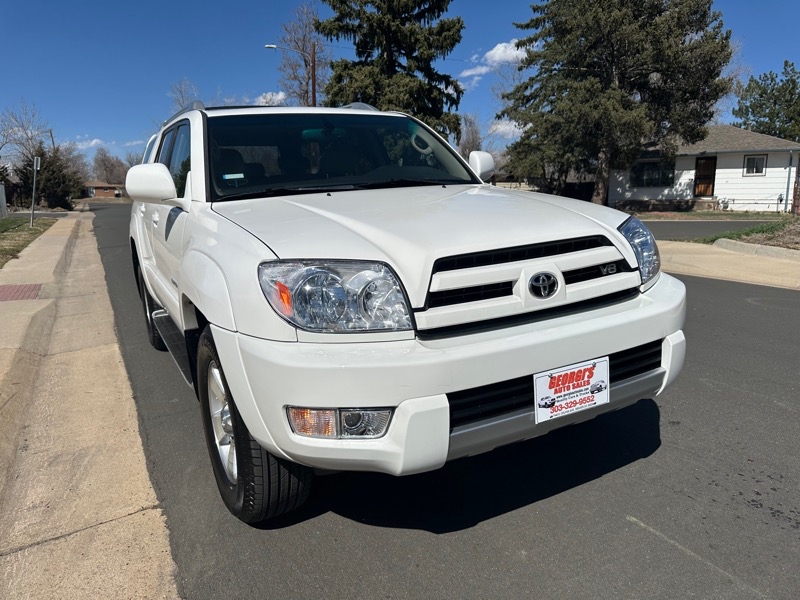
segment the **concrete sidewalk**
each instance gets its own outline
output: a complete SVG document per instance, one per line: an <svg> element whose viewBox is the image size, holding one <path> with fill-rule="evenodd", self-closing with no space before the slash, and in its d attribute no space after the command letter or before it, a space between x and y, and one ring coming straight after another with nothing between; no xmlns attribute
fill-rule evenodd
<svg viewBox="0 0 800 600"><path fill-rule="evenodd" d="M670 273L698 276L800 290L800 251L748 244L730 240L720 239L713 245L682 242L659 241L658 246L661 254L663 270Z"/></svg>
<svg viewBox="0 0 800 600"><path fill-rule="evenodd" d="M92 228L92 212L74 212L58 220L50 229L0 271L0 299L19 298L0 302L0 575L0 598L178 598L167 528L148 475L139 432L136 409L117 341L105 277Z"/></svg>
<svg viewBox="0 0 800 600"><path fill-rule="evenodd" d="M0 598L177 598L176 575L163 514L149 480L139 433L136 409L116 337L104 273L92 227L93 213L83 210L65 216L0 271L0 511ZM800 252L780 251L723 241L714 246L677 242L659 242L663 266L667 272L724 279L800 290Z"/></svg>

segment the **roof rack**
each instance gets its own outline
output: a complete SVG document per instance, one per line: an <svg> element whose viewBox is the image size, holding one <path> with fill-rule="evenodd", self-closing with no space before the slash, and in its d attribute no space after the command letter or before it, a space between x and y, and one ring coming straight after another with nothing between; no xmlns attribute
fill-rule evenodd
<svg viewBox="0 0 800 600"><path fill-rule="evenodd" d="M369 104L361 102L355 102L340 106L340 108L346 109L369 110L375 111L379 111L379 109Z"/></svg>
<svg viewBox="0 0 800 600"><path fill-rule="evenodd" d="M235 105L219 106L205 106L200 100L195 100L164 121L162 127L182 114L194 110L201 110L208 111L232 109L257 109L266 107L259 105L245 105L239 106ZM367 110L381 112L378 108L369 104L361 102L354 102L337 107L342 109Z"/></svg>
<svg viewBox="0 0 800 600"><path fill-rule="evenodd" d="M206 108L200 100L194 100L189 105L181 109L173 115L164 121L163 125L174 119L180 115L186 112L194 110L203 110Z"/></svg>

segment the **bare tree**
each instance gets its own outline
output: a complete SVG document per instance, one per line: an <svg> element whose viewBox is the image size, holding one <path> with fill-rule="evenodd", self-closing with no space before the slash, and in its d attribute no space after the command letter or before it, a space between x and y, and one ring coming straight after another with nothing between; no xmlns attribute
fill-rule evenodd
<svg viewBox="0 0 800 600"><path fill-rule="evenodd" d="M140 164L142 161L142 153L138 152L129 152L125 155L123 163L129 168L136 165Z"/></svg>
<svg viewBox="0 0 800 600"><path fill-rule="evenodd" d="M725 69L725 74L732 82L730 91L718 101L714 108L713 124L725 124L726 120L735 106L744 89L746 83L752 74L750 67L742 62L742 45L740 41L732 41L731 46L733 55L731 61Z"/></svg>
<svg viewBox="0 0 800 600"><path fill-rule="evenodd" d="M462 120L461 129L461 137L458 146L459 153L465 158L469 157L470 152L482 149L482 138L480 128L477 117L472 114L464 114L460 116Z"/></svg>
<svg viewBox="0 0 800 600"><path fill-rule="evenodd" d="M322 104L320 91L324 88L330 74L331 52L323 45L322 38L314 29L318 18L315 2L307 0L294 10L294 20L282 26L284 32L280 40L282 59L278 69L282 73L281 84L285 89L287 97L303 106L311 106L313 102L312 93L312 78L316 76L317 104Z"/></svg>
<svg viewBox="0 0 800 600"><path fill-rule="evenodd" d="M65 170L78 182L82 184L86 183L90 178L90 171L85 154L73 143L60 143L57 147L64 164Z"/></svg>
<svg viewBox="0 0 800 600"><path fill-rule="evenodd" d="M39 114L35 104L29 105L24 100L18 109L6 108L0 115L0 151L9 162L16 164L22 161L33 157L39 143L47 137L48 127Z"/></svg>
<svg viewBox="0 0 800 600"><path fill-rule="evenodd" d="M198 90L194 83L185 77L179 82L174 84L167 95L172 99L174 111L177 112L186 108L193 102L200 99Z"/></svg>
<svg viewBox="0 0 800 600"><path fill-rule="evenodd" d="M124 183L128 167L122 160L117 157L112 155L104 148L100 147L96 152L93 161L93 169L94 177L99 180L108 183L117 184Z"/></svg>

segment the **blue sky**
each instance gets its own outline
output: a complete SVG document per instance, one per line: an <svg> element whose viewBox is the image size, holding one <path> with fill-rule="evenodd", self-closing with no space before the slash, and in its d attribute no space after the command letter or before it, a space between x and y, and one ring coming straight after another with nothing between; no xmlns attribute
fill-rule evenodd
<svg viewBox="0 0 800 600"><path fill-rule="evenodd" d="M185 78L196 85L204 102L210 104L232 99L239 103L253 103L263 93L281 93L277 68L281 53L263 48L265 43L279 43L282 24L292 20L297 0L250 2L169 1L139 0L132 2L81 0L70 2L4 0L0 18L0 110L33 104L54 133L57 142L73 142L85 150L90 159L98 145L119 156L142 150L147 139L172 112L171 87ZM474 0L452 0L448 16L460 15L465 23L462 42L438 68L456 77L467 89L458 111L476 115L486 134L500 105L494 92L501 81L495 69L515 53L511 41L526 34L512 25L531 18L530 1L497 0L491 3ZM800 63L796 30L799 13L795 0L764 0L755 3L738 0L714 0L739 49L736 62L754 76L771 70L780 73L784 59ZM352 57L347 42L332 42L334 57ZM496 132L493 144L502 147L506 141ZM327 5L318 4L321 17L330 14Z"/></svg>

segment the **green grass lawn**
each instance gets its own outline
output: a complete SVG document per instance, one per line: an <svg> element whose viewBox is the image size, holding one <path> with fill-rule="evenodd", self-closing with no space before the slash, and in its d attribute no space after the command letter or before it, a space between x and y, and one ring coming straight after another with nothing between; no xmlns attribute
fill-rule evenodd
<svg viewBox="0 0 800 600"><path fill-rule="evenodd" d="M30 227L30 216L11 216L0 219L0 268L12 259L18 257L19 253L57 221L52 218L34 218L33 227Z"/></svg>
<svg viewBox="0 0 800 600"><path fill-rule="evenodd" d="M637 213L634 215L642 221L653 220L753 220L764 221L768 220L781 221L785 220L791 221L793 217L785 213L773 212L719 211L675 211L671 212L649 212Z"/></svg>

